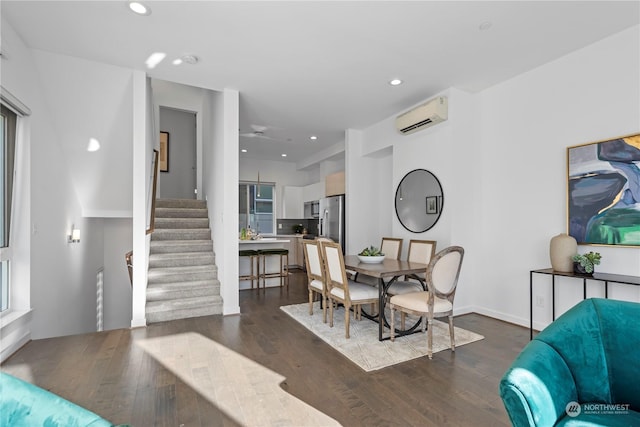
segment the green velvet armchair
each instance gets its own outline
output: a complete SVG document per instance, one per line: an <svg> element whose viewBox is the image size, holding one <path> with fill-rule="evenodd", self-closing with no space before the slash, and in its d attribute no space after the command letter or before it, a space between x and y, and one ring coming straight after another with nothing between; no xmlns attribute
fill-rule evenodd
<svg viewBox="0 0 640 427"><path fill-rule="evenodd" d="M594 298L582 301L559 317L528 343L506 372L500 383L500 394L511 421L515 427L526 426L640 426L640 303Z"/></svg>
<svg viewBox="0 0 640 427"><path fill-rule="evenodd" d="M113 427L112 423L91 412L48 391L3 372L0 372L0 426L23 427Z"/></svg>

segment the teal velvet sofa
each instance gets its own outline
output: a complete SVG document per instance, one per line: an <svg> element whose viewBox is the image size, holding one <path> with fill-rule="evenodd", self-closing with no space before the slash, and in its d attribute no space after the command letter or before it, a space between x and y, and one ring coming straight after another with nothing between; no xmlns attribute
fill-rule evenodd
<svg viewBox="0 0 640 427"><path fill-rule="evenodd" d="M499 385L501 397L513 426L640 426L640 304L636 303L596 298L582 301L559 317L527 344L503 376Z"/></svg>
<svg viewBox="0 0 640 427"><path fill-rule="evenodd" d="M94 427L113 427L112 423L89 411L50 392L3 372L0 372L0 426L23 427L83 427L87 426Z"/></svg>

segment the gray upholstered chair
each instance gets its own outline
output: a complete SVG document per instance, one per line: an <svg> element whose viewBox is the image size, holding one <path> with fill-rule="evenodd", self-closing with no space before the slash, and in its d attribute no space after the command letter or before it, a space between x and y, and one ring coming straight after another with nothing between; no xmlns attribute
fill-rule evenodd
<svg viewBox="0 0 640 427"><path fill-rule="evenodd" d="M327 319L326 309L327 305L327 290L321 248L321 242L316 240L303 240L303 248L305 260L307 276L309 296L309 315L313 315L313 308L314 294L320 295L321 299L321 304L323 312L323 322L326 323Z"/></svg>
<svg viewBox="0 0 640 427"><path fill-rule="evenodd" d="M368 304L377 305L379 296L377 288L372 286L352 281L347 279L343 255L340 244L328 242L321 245L323 255L325 270L325 277L328 291L330 327L333 327L333 317L334 307L336 303L340 303L344 305L345 311L345 337L349 339L350 315L350 311L352 307L354 311L354 317L359 320L361 319L361 304Z"/></svg>
<svg viewBox="0 0 640 427"><path fill-rule="evenodd" d="M401 311L402 323L406 314L427 317L428 357L432 359L432 336L433 318L448 317L451 346L451 350L455 352L455 342L453 320L453 304L465 249L459 246L451 246L439 252L433 257L426 270L425 280L428 290L408 293L392 296L389 301L389 307L391 312L390 337L393 342L395 337L394 315L396 310ZM421 330L425 331L425 322L423 321Z"/></svg>

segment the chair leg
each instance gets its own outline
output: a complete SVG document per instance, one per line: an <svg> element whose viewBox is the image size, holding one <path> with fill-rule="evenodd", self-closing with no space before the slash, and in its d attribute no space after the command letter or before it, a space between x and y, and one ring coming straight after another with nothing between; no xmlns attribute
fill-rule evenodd
<svg viewBox="0 0 640 427"><path fill-rule="evenodd" d="M451 344L451 349L454 353L455 349L455 341L454 332L453 319L452 315L450 315L448 316L449 322L449 328Z"/></svg>
<svg viewBox="0 0 640 427"><path fill-rule="evenodd" d="M309 287L309 314L310 316L313 315L313 296L314 292Z"/></svg>
<svg viewBox="0 0 640 427"><path fill-rule="evenodd" d="M349 307L345 304L344 309L345 307L345 336L348 340L350 337L349 331L350 327L350 307Z"/></svg>
<svg viewBox="0 0 640 427"><path fill-rule="evenodd" d="M401 311L400 313L401 317L401 328L403 331L405 330L406 316L405 312Z"/></svg>
<svg viewBox="0 0 640 427"><path fill-rule="evenodd" d="M394 320L395 316L395 309L393 305L394 304L389 304L390 312L390 318L391 316L390 323L390 340L393 341L395 340L395 324Z"/></svg>
<svg viewBox="0 0 640 427"><path fill-rule="evenodd" d="M321 294L321 301L323 313L323 323L327 323L327 306L328 300L329 299L325 298L324 294Z"/></svg>
<svg viewBox="0 0 640 427"><path fill-rule="evenodd" d="M433 316L430 314L428 317L428 328L427 332L428 338L428 355L429 359L432 359L432 344L433 324Z"/></svg>
<svg viewBox="0 0 640 427"><path fill-rule="evenodd" d="M329 310L330 316L329 314L330 320L330 327L333 327L333 318L334 306L333 301L330 297L328 300L329 304Z"/></svg>

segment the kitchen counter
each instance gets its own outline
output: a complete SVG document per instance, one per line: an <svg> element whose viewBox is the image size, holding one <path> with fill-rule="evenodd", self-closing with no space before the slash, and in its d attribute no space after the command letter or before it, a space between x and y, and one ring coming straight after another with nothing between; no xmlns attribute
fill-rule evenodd
<svg viewBox="0 0 640 427"><path fill-rule="evenodd" d="M257 239L253 240L249 239L245 240L239 240L239 244L262 244L283 243L287 243L291 241L287 239L275 238L260 238L262 239Z"/></svg>

